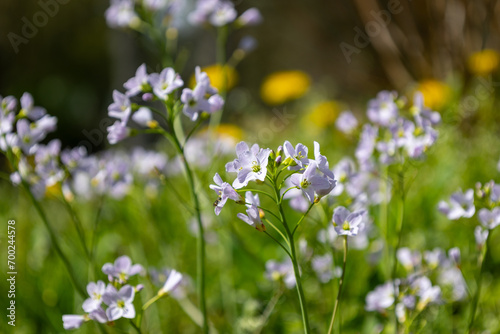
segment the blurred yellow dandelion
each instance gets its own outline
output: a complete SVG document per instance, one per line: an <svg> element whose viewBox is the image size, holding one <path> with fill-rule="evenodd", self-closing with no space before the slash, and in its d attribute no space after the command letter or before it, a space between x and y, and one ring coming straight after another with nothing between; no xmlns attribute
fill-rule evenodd
<svg viewBox="0 0 500 334"><path fill-rule="evenodd" d="M449 86L442 82L434 79L428 79L426 80L420 81L416 89L422 93L424 98L424 105L434 110L438 110L444 106L449 99L451 94L451 91Z"/></svg>
<svg viewBox="0 0 500 334"><path fill-rule="evenodd" d="M233 88L236 84L238 80L238 74L234 68L228 65L222 66L219 64L216 64L201 68L201 72L206 72L210 79L211 85L219 90L219 92L223 91L227 91ZM193 74L190 81L190 86L193 87L196 85L196 80ZM226 76L226 80L224 83L224 70ZM228 89L223 89L225 85Z"/></svg>
<svg viewBox="0 0 500 334"><path fill-rule="evenodd" d="M270 105L278 105L291 100L296 99L304 95L309 89L311 82L310 77L304 72L296 70L290 71L282 71L273 73L266 77L261 87L261 97L263 101Z"/></svg>
<svg viewBox="0 0 500 334"><path fill-rule="evenodd" d="M307 120L311 123L316 127L322 129L332 125L335 121L338 115L341 110L341 107L338 102L332 100L330 101L324 101L314 105L310 111L307 115Z"/></svg>
<svg viewBox="0 0 500 334"><path fill-rule="evenodd" d="M498 69L500 62L500 55L496 50L486 49L481 51L476 52L469 56L467 64L469 69L472 74L479 75L486 75L491 73Z"/></svg>

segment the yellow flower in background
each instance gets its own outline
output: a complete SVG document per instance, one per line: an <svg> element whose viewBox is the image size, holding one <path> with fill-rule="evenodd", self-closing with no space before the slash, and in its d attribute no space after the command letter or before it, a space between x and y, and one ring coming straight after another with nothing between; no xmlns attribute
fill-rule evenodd
<svg viewBox="0 0 500 334"><path fill-rule="evenodd" d="M243 130L239 127L235 125L231 124L220 124L215 130L216 133L222 138L229 138L234 139L238 142L242 140L243 138Z"/></svg>
<svg viewBox="0 0 500 334"><path fill-rule="evenodd" d="M500 62L500 55L496 50L486 49L481 51L476 52L469 56L467 65L471 73L477 75L486 75L491 73L498 69Z"/></svg>
<svg viewBox="0 0 500 334"><path fill-rule="evenodd" d="M438 110L444 106L449 99L451 94L450 87L444 83L440 81L431 79L420 81L415 91L419 91L423 94L424 100L424 104L425 106L434 110Z"/></svg>
<svg viewBox="0 0 500 334"><path fill-rule="evenodd" d="M229 124L225 124L225 123L217 126L214 130L214 132L219 139L226 139L235 141L235 143L239 142L239 141L243 140L244 134L243 130L239 127L237 125ZM209 128L207 127L203 129L199 132L199 136L204 136L208 134Z"/></svg>
<svg viewBox="0 0 500 334"><path fill-rule="evenodd" d="M282 71L273 73L266 77L261 87L261 97L263 101L270 105L278 105L291 100L296 99L304 95L308 90L311 84L311 79L306 73L296 70L290 71Z"/></svg>
<svg viewBox="0 0 500 334"><path fill-rule="evenodd" d="M315 127L324 129L332 125L336 121L337 117L341 110L341 107L338 102L331 100L333 101L324 101L314 105L310 112L306 116L308 121L314 125Z"/></svg>
<svg viewBox="0 0 500 334"><path fill-rule="evenodd" d="M211 85L219 90L219 92L224 91L228 91L233 88L236 84L238 80L238 74L234 68L228 65L222 66L219 64L216 64L201 68L201 72L206 72L210 79ZM190 81L190 86L193 87L196 85L196 80L194 74ZM228 89L223 89L224 83L224 70L227 78L226 85Z"/></svg>

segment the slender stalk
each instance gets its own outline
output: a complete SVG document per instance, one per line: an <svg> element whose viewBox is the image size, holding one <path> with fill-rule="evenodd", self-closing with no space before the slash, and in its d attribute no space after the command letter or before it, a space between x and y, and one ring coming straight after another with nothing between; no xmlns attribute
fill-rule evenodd
<svg viewBox="0 0 500 334"><path fill-rule="evenodd" d="M305 212L297 223L292 232L292 235L294 235L296 231L300 224L310 211L314 205L316 203L312 202L314 203L311 203L306 212Z"/></svg>
<svg viewBox="0 0 500 334"><path fill-rule="evenodd" d="M480 297L482 285L482 279L485 268L484 265L485 259L487 255L488 249L489 251L488 243L491 233L489 233L487 238L484 244L484 248L482 251L482 255L480 258L480 270L477 279L477 288L474 297L472 301L470 318L467 333L470 333L473 327L476 313Z"/></svg>
<svg viewBox="0 0 500 334"><path fill-rule="evenodd" d="M77 281L76 276L68 259L64 254L60 246L57 238L49 222L45 213L39 203L34 196L28 184L23 178L22 183L27 192L29 197L47 229L52 243L53 244L57 254L58 254L66 268L69 274L71 280L75 288L80 295L84 298L87 296L84 290Z"/></svg>
<svg viewBox="0 0 500 334"><path fill-rule="evenodd" d="M267 235L277 243L289 256L290 257L291 257L291 253L285 248L283 244L279 241L266 231L263 232Z"/></svg>
<svg viewBox="0 0 500 334"><path fill-rule="evenodd" d="M392 259L392 263L391 278L393 283L394 291L394 295L397 300L398 288L396 284L397 258L397 251L401 245L404 216L404 201L405 203L404 174L403 167L404 166L400 165L400 169L398 173L398 187L399 195L397 205L397 218L395 230L397 240L393 250ZM394 309L395 327L397 333L399 329L399 323L397 319L396 311Z"/></svg>
<svg viewBox="0 0 500 334"><path fill-rule="evenodd" d="M165 295L156 294L158 295L156 295L150 299L143 305L142 310L143 311L147 310L149 307Z"/></svg>
<svg viewBox="0 0 500 334"><path fill-rule="evenodd" d="M275 190L276 202L278 206L282 224L284 225L285 231L288 238L289 243L290 247L290 252L289 256L293 264L294 272L301 311L304 328L304 332L307 334L310 333L310 328L307 310L305 298L301 281L300 273L297 261L297 257L295 249L294 237L287 224L282 204L280 200L280 196L279 189L277 185L276 177L273 181Z"/></svg>
<svg viewBox="0 0 500 334"><path fill-rule="evenodd" d="M195 208L195 214L199 232L197 238L197 287L201 312L203 316L203 333L206 334L209 332L206 304L205 285L205 257L206 257L204 229L201 217L201 208L195 187L194 176L184 153L183 147L177 137L173 126L171 126L172 131L171 138L173 139L173 143L181 156L182 161L186 172L187 180L191 195Z"/></svg>
<svg viewBox="0 0 500 334"><path fill-rule="evenodd" d="M102 196L99 200L99 202L97 212L95 217L94 222L91 238L90 251L90 266L91 270L89 270L89 274L91 272L96 276L97 276L95 263L96 243L97 235L97 230L100 218L102 211L103 204L103 200Z"/></svg>
<svg viewBox="0 0 500 334"><path fill-rule="evenodd" d="M137 333L142 334L141 329L140 331L140 327L139 327L134 323L133 319L130 319L130 323L134 329L135 329Z"/></svg>
<svg viewBox="0 0 500 334"><path fill-rule="evenodd" d="M80 242L84 251L86 257L90 262L90 252L86 242L85 234L83 229L83 225L76 212L69 202L66 199L64 195L63 194L62 199L62 200L68 212L72 218L73 221L79 237Z"/></svg>
<svg viewBox="0 0 500 334"><path fill-rule="evenodd" d="M343 261L342 274L339 283L339 287L337 296L334 307L330 324L328 332L328 334L332 333L335 320L338 308L340 301L343 285L345 275L347 256L348 248L348 244L347 235L345 235L344 238L344 252Z"/></svg>

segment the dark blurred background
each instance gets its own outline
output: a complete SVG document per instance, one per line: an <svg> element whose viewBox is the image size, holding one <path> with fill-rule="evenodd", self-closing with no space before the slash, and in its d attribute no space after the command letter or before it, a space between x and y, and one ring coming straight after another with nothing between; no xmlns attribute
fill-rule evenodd
<svg viewBox="0 0 500 334"><path fill-rule="evenodd" d="M486 48L500 50L500 4L497 0L463 1L459 0L423 1L400 0L308 1L293 0L255 1L237 1L236 6L239 13L252 6L259 8L264 18L263 24L230 34L228 53L235 49L241 37L250 33L258 42L258 47L238 65L239 85L263 107L261 113L269 109L259 99L259 87L264 77L274 71L292 69L303 70L311 76L315 85L326 87L323 92L327 97L362 105L380 89L409 90L420 81L426 79L447 80L450 75L459 73L467 83L466 59L471 53ZM60 0L58 12L39 28L36 34L19 44L17 54L12 44L12 33L22 37L23 17L31 22L47 1L29 1L1 0L0 8L0 94L20 97L25 90L32 93L37 103L59 118L58 132L54 135L63 140L64 145L76 146L84 137L82 131L98 127L99 122L106 114L113 89L122 89L123 82L133 75L138 65L145 62L149 69L159 70L159 61L150 45L132 31L114 30L107 27L104 16L109 1L85 0ZM179 45L191 50L183 76L188 79L195 65L209 65L215 62L215 32L186 24L180 31ZM359 31L365 34L372 32L371 43ZM230 112L224 116L231 118Z"/></svg>

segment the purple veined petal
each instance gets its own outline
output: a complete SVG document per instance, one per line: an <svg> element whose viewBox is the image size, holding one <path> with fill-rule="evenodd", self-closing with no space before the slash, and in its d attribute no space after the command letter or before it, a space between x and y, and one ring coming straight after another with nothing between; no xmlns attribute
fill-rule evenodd
<svg viewBox="0 0 500 334"><path fill-rule="evenodd" d="M271 151L268 147L267 149L263 149L259 151L256 155L256 159L257 158L259 164L265 166L263 167L267 167L268 161L269 156Z"/></svg>
<svg viewBox="0 0 500 334"><path fill-rule="evenodd" d="M115 269L118 273L128 273L132 264L132 262L130 258L128 256L124 255L116 259L114 263Z"/></svg>
<svg viewBox="0 0 500 334"><path fill-rule="evenodd" d="M100 306L99 308L93 311L89 314L89 318L100 323L107 323L108 321L108 317L107 319L106 313Z"/></svg>
<svg viewBox="0 0 500 334"><path fill-rule="evenodd" d="M122 308L117 307L116 305L111 305L106 311L106 315L109 321L113 321L118 319L122 317L124 312Z"/></svg>
<svg viewBox="0 0 500 334"><path fill-rule="evenodd" d="M465 210L459 205L452 205L447 215L450 220L456 220L464 216Z"/></svg>
<svg viewBox="0 0 500 334"><path fill-rule="evenodd" d="M164 285L162 289L164 293L168 293L172 291L181 283L183 276L182 274L175 270L172 270L169 275L169 276Z"/></svg>
<svg viewBox="0 0 500 334"><path fill-rule="evenodd" d="M331 187L331 185L329 181L326 177L324 177L317 175L312 175L312 176L308 178L308 180L310 183L314 190L323 190L327 189Z"/></svg>
<svg viewBox="0 0 500 334"><path fill-rule="evenodd" d="M365 211L358 211L349 214L346 219L351 227L352 228L357 227L361 224L363 220L363 216L365 213Z"/></svg>
<svg viewBox="0 0 500 334"><path fill-rule="evenodd" d="M115 302L118 298L118 294L116 289L113 285L109 284L108 285L102 297L103 302L108 306Z"/></svg>
<svg viewBox="0 0 500 334"><path fill-rule="evenodd" d="M248 184L252 171L250 168L243 168L238 172L237 179L234 181L239 180L237 181L241 184ZM233 187L235 187L233 183Z"/></svg>
<svg viewBox="0 0 500 334"><path fill-rule="evenodd" d="M136 312L133 304L129 303L126 303L125 307L123 308L123 312L122 317L124 318L131 319L135 318L136 314Z"/></svg>
<svg viewBox="0 0 500 334"><path fill-rule="evenodd" d="M130 285L124 285L118 292L118 299L122 299L123 300L127 303L131 303L134 300L135 292L134 288Z"/></svg>
<svg viewBox="0 0 500 334"><path fill-rule="evenodd" d="M217 172L214 176L213 180L215 184L219 186L220 188L223 184L223 181L219 174Z"/></svg>
<svg viewBox="0 0 500 334"><path fill-rule="evenodd" d="M63 324L63 328L67 330L80 328L83 323L85 320L83 315L63 315L62 318Z"/></svg>
<svg viewBox="0 0 500 334"><path fill-rule="evenodd" d="M309 187L305 189L303 187L302 189L308 200L312 203L314 202L315 198L315 192L313 187Z"/></svg>
<svg viewBox="0 0 500 334"><path fill-rule="evenodd" d="M252 152L252 155L257 156L260 151L260 148L258 144L256 142L255 145L254 143L250 149L251 154Z"/></svg>
<svg viewBox="0 0 500 334"><path fill-rule="evenodd" d="M144 272L144 270L143 266L139 264L134 264L130 269L128 273L128 275L132 276Z"/></svg>
<svg viewBox="0 0 500 334"><path fill-rule="evenodd" d="M350 211L349 210L342 206L339 207L338 207L334 210L333 219L334 223L338 225L338 226L342 226L342 225L346 220L350 213Z"/></svg>
<svg viewBox="0 0 500 334"><path fill-rule="evenodd" d="M295 173L297 174L293 174L290 178L290 181L294 186L299 187L301 186L302 176L302 174L301 174Z"/></svg>
<svg viewBox="0 0 500 334"><path fill-rule="evenodd" d="M210 113L216 112L222 109L224 105L225 101L224 100L220 95L217 94L210 97L209 97L207 101L210 107L209 108L208 112L212 112Z"/></svg>
<svg viewBox="0 0 500 334"><path fill-rule="evenodd" d="M250 218L246 215L242 213L238 213L237 216L240 219L246 223L252 226L253 224L253 223Z"/></svg>
<svg viewBox="0 0 500 334"><path fill-rule="evenodd" d="M283 149L286 157L293 157L295 154L295 150L290 142L288 140L284 142Z"/></svg>
<svg viewBox="0 0 500 334"><path fill-rule="evenodd" d="M314 174L315 176L316 168L317 170L317 165L315 161L311 161L307 167L303 175L303 178L309 180Z"/></svg>
<svg viewBox="0 0 500 334"><path fill-rule="evenodd" d="M243 141L240 141L236 146L236 154L238 157L244 153L250 150L247 143Z"/></svg>
<svg viewBox="0 0 500 334"><path fill-rule="evenodd" d="M115 274L115 270L113 264L109 263L105 263L102 268L102 272L107 275L113 275Z"/></svg>
<svg viewBox="0 0 500 334"><path fill-rule="evenodd" d="M238 172L238 168L237 165L239 165L239 162L237 158L235 161L230 162L226 163L225 168L227 172Z"/></svg>
<svg viewBox="0 0 500 334"><path fill-rule="evenodd" d="M98 309L100 306L103 300L99 299L87 298L82 305L83 310L87 313L89 313Z"/></svg>
<svg viewBox="0 0 500 334"><path fill-rule="evenodd" d="M86 289L89 296L91 296L95 293L98 293L98 287L96 283L92 282L90 282L89 284L88 282Z"/></svg>

